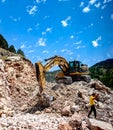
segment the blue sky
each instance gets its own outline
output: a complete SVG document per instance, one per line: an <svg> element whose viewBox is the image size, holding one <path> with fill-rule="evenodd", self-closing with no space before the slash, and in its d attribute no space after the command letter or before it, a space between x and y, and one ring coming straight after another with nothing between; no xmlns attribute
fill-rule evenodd
<svg viewBox="0 0 113 130"><path fill-rule="evenodd" d="M4 37L7 41L9 45L14 45L16 49L21 48L24 52L27 58L29 59L34 63L38 61L42 61L46 58L49 58L55 55L59 55L67 59L67 61L76 60L83 61L81 62L89 65L87 66L91 66L100 61L105 60L109 58L113 58L113 0L17 0L0 0L0 32Z"/></svg>

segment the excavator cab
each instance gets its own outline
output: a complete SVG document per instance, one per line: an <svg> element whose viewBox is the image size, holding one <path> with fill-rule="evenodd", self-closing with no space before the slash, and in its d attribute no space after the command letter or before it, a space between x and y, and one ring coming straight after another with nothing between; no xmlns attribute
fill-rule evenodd
<svg viewBox="0 0 113 130"><path fill-rule="evenodd" d="M81 62L77 61L70 61L69 64L69 69L70 73L72 73L75 72L73 73L77 72L81 72Z"/></svg>
<svg viewBox="0 0 113 130"><path fill-rule="evenodd" d="M68 71L69 71L67 75L68 77L69 75L72 79L72 81L83 81L90 82L91 78L89 75L89 70L87 65L85 64L83 64L79 61L70 61L69 63L69 67Z"/></svg>
<svg viewBox="0 0 113 130"><path fill-rule="evenodd" d="M79 72L77 73L88 72L89 74L88 66L85 64L83 64L79 61L70 61L69 64L69 72L72 73Z"/></svg>

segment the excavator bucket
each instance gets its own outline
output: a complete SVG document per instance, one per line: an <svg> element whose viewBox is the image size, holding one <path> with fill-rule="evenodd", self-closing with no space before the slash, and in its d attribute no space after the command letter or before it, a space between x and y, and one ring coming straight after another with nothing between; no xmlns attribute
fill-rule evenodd
<svg viewBox="0 0 113 130"><path fill-rule="evenodd" d="M46 83L45 78L45 73L43 65L42 66L41 62L37 62L36 64L35 62L36 74L37 80L40 88L40 92L42 92L44 90L45 86L45 81Z"/></svg>

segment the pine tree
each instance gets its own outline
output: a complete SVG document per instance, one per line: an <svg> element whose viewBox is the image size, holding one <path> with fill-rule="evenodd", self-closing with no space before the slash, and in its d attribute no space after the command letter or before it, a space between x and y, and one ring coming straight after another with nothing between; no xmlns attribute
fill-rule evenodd
<svg viewBox="0 0 113 130"><path fill-rule="evenodd" d="M0 47L4 49L8 50L8 44L4 37L0 34Z"/></svg>
<svg viewBox="0 0 113 130"><path fill-rule="evenodd" d="M15 47L12 45L9 47L9 51L15 53L16 53Z"/></svg>
<svg viewBox="0 0 113 130"><path fill-rule="evenodd" d="M25 57L24 53L20 48L17 50L17 54L19 54L23 56L24 57Z"/></svg>

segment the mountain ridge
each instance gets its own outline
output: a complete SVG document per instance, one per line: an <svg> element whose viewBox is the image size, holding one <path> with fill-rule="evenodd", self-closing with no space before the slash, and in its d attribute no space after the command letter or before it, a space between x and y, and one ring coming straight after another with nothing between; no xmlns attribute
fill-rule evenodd
<svg viewBox="0 0 113 130"><path fill-rule="evenodd" d="M106 86L111 88L112 90L113 88L113 58L109 59L107 59L103 61L97 63L91 67L89 68L91 77L95 79L97 79L104 83Z"/></svg>
<svg viewBox="0 0 113 130"><path fill-rule="evenodd" d="M98 62L90 67L90 68L96 66L103 66L103 68L105 64L109 65L107 64L111 65L109 66L113 68L113 58L108 58L110 59L103 60L99 62ZM105 67L106 67L106 66L105 65Z"/></svg>

